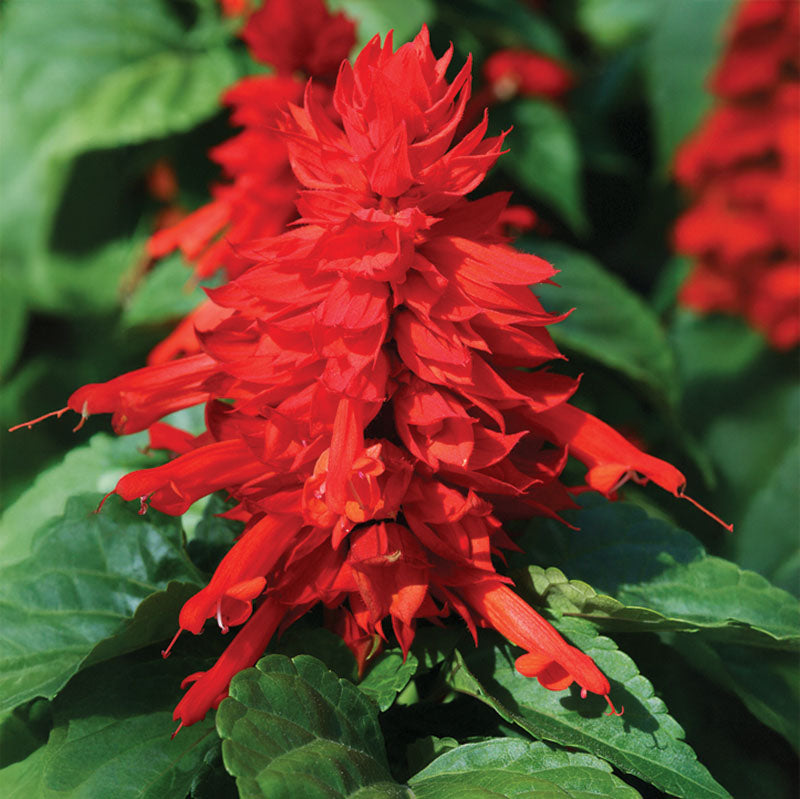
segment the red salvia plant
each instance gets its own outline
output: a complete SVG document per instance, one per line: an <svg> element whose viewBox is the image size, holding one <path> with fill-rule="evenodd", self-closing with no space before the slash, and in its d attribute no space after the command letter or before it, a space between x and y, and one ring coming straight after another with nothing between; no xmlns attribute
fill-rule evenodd
<svg viewBox="0 0 800 799"><path fill-rule="evenodd" d="M697 259L680 295L680 302L701 312L719 311L744 316L753 327L763 332L774 347L788 350L800 341L800 118L800 4L783 0L745 0L737 11L725 54L710 83L719 103L696 134L679 151L675 166L676 177L693 195L693 204L678 222L675 231L675 249Z"/></svg>
<svg viewBox="0 0 800 799"><path fill-rule="evenodd" d="M511 580L496 571L495 558L514 546L499 519L558 515L575 504L560 475L570 454L588 466L583 486L611 495L628 479L649 480L681 497L685 478L676 468L637 449L608 425L568 403L578 382L546 368L561 357L546 328L562 318L546 312L528 286L548 281L557 273L545 260L514 250L498 231L508 194L466 200L501 153L504 135L486 138L487 117L460 139L456 135L470 92L470 61L448 82L445 77L453 50L436 59L426 30L394 52L391 37L372 39L354 63L342 62L332 97L308 84L301 105L290 103L280 121L280 133L299 186L299 222L283 234L238 245L253 265L208 295L217 315L212 324L196 330L201 352L80 388L67 405L82 415L112 413L113 427L122 434L150 429L151 445L177 454L169 463L123 476L112 493L176 516L210 493L223 490L237 503L228 516L244 521L244 531L220 563L208 585L184 604L178 629L198 634L210 618L223 630L243 625L213 669L187 678L192 684L174 712L182 726L198 721L225 696L233 674L255 663L274 634L321 602L330 626L343 636L362 670L387 617L403 652L408 652L419 619L439 620L455 611L477 638L477 627L492 627L524 650L517 670L555 691L574 683L609 700L609 683L590 658L569 644L510 588ZM207 429L196 437L158 420L168 413L204 402Z"/></svg>
<svg viewBox="0 0 800 799"><path fill-rule="evenodd" d="M341 13L330 14L321 0L268 0L249 16L240 34L254 59L275 68L273 74L248 76L225 93L222 101L232 109L231 123L242 128L240 133L211 150L210 157L222 167L224 180L212 187L212 200L174 225L158 230L148 241L148 255L158 259L178 248L193 267L195 280L201 280L221 271L231 279L251 265L243 250L253 241L280 233L297 215L294 202L299 186L289 164L284 138L276 131L279 117L288 102L300 102L307 77L313 77L320 101L329 105L332 86L339 65L355 44L355 25ZM149 363L161 363L181 354L199 352L194 325L212 323L219 311L210 303L203 304L179 324L175 331L152 351ZM250 5L242 2L222 3L226 14L247 14Z"/></svg>

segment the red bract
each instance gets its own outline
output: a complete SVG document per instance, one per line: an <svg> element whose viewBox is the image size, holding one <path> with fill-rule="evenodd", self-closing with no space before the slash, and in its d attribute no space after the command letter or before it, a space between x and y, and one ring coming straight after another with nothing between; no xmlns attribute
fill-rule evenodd
<svg viewBox="0 0 800 799"><path fill-rule="evenodd" d="M77 390L68 404L80 413L113 412L120 433L150 428L152 442L179 455L166 465L129 474L118 482L115 493L172 514L182 513L199 497L222 488L233 498L246 528L205 587L182 608L180 628L198 634L208 618L222 628L246 624L215 668L197 678L175 712L184 725L196 721L223 696L232 673L255 662L275 630L322 602L330 625L344 636L363 670L374 637L384 638L387 617L404 652L411 646L417 621L458 613L475 636L479 626L494 627L526 651L518 669L556 691L576 682L586 691L608 696L610 684L588 657L578 652L517 596L495 569L496 555L513 546L498 517L553 516L573 505L570 491L559 479L569 452L589 466L585 484L610 495L628 478L649 479L679 495L684 477L668 464L641 452L602 422L567 403L578 383L546 369L560 355L545 328L561 318L546 312L528 286L550 280L556 270L540 258L514 250L496 233L508 201L506 194L466 200L501 153L503 136L485 139L486 119L458 141L455 136L470 92L469 62L448 82L445 76L453 51L435 59L425 30L394 53L391 38L371 40L353 65L343 62L329 108L309 86L302 105L289 105L281 121L282 135L299 184L300 224L272 239L252 242L246 254L254 265L220 288L208 291L215 313L197 333L202 353ZM206 432L195 438L155 420L169 410L206 402Z"/></svg>
<svg viewBox="0 0 800 799"><path fill-rule="evenodd" d="M712 80L712 88L721 102L699 131L681 148L675 165L676 177L693 193L693 205L679 221L675 230L676 249L698 259L679 297L685 305L701 311L719 311L743 315L753 327L763 331L774 347L785 350L800 342L800 132L800 4L779 0L748 0L740 6L725 55Z"/></svg>

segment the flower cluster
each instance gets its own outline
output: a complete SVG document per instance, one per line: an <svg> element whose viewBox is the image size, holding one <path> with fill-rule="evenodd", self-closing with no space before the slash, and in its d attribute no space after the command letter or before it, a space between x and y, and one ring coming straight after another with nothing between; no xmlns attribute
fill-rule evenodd
<svg viewBox="0 0 800 799"><path fill-rule="evenodd" d="M212 201L176 223L157 231L147 244L150 257L159 258L178 248L192 265L198 281L221 271L230 279L238 275L252 263L243 253L252 241L278 234L297 216L294 201L299 186L290 167L284 139L277 131L278 120L287 103L301 101L307 76L313 77L320 102L330 106L332 84L340 62L347 57L355 42L355 25L342 14L331 15L321 0L268 0L249 16L240 34L254 59L275 68L272 74L246 77L225 93L222 101L232 109L231 122L243 131L211 150L211 158L221 166L225 180L212 188ZM195 324L210 324L216 317L215 308L206 302L182 321L175 331L152 351L149 363L161 363L179 355L200 351L194 332ZM249 8L242 2L223 5L226 14L245 14Z"/></svg>
<svg viewBox="0 0 800 799"><path fill-rule="evenodd" d="M745 0L738 10L726 52L711 84L720 103L695 136L684 145L677 157L675 168L677 179L693 193L693 205L678 222L675 231L676 249L697 259L679 298L685 305L701 311L721 311L744 316L753 327L764 332L774 347L786 349L800 342L800 116L800 5L782 0Z"/></svg>
<svg viewBox="0 0 800 799"><path fill-rule="evenodd" d="M571 646L509 587L510 581L495 570L497 556L514 546L500 520L551 515L573 506L571 490L559 479L569 454L586 464L585 486L610 495L628 478L648 479L681 496L684 476L672 466L640 451L607 425L568 403L578 381L547 370L550 362L561 357L546 328L561 318L546 312L528 286L551 280L556 270L541 258L516 251L499 232L507 194L467 199L502 152L503 135L487 138L487 117L460 139L457 134L470 93L470 62L447 82L453 47L437 60L424 27L414 40L394 51L391 36L372 39L354 63L342 62L333 91L308 84L300 104L289 103L278 127L299 189L297 223L278 235L237 241L236 253L253 265L209 293L214 318L196 328L200 352L84 387L73 393L68 406L82 415L111 412L117 433L150 430L151 445L177 455L165 465L127 474L113 492L170 514L181 514L201 497L222 489L237 503L228 515L244 522L244 532L221 562L208 585L184 605L179 628L196 634L213 618L222 631L244 625L210 671L186 678L193 683L174 712L183 725L198 721L225 696L232 675L255 662L273 635L320 602L363 668L388 619L402 650L410 648L418 621L457 613L476 637L478 627L492 627L525 650L516 668L554 691L576 684L608 699L609 683L590 658ZM195 437L159 420L175 410L205 403L206 431Z"/></svg>

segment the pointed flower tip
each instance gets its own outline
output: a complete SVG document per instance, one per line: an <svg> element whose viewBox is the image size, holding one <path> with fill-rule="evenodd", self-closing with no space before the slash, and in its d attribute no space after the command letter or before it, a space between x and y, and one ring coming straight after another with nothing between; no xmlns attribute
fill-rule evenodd
<svg viewBox="0 0 800 799"><path fill-rule="evenodd" d="M603 715L623 716L625 709L623 704L618 712L608 694L604 694L604 698L607 702L609 706L610 710Z"/></svg>
<svg viewBox="0 0 800 799"><path fill-rule="evenodd" d="M162 650L161 653L162 658L164 659L168 658L171 653L172 649L183 630L183 628L179 628L166 649Z"/></svg>
<svg viewBox="0 0 800 799"><path fill-rule="evenodd" d="M684 493L684 489L680 489L677 494L679 498L687 500L701 511L723 527L727 532L732 533L734 529L733 524L724 522L723 520L696 500Z"/></svg>
<svg viewBox="0 0 800 799"><path fill-rule="evenodd" d="M53 416L59 418L70 409L68 405L58 410L47 413L41 416L23 423L14 426L8 429L8 432L14 432L24 427L30 429L36 424L44 420Z"/></svg>
<svg viewBox="0 0 800 799"><path fill-rule="evenodd" d="M103 507L103 506L110 496L114 494L116 490L112 490L105 495L101 500L97 507L92 513L96 515L100 513Z"/></svg>
<svg viewBox="0 0 800 799"><path fill-rule="evenodd" d="M171 741L175 738L182 728L184 726L183 721L181 721L178 726L175 730L170 737Z"/></svg>

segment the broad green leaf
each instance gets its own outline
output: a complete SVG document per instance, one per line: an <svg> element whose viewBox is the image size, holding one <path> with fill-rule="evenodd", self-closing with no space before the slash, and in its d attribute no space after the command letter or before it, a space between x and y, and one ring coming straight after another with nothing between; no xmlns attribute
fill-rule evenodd
<svg viewBox="0 0 800 799"><path fill-rule="evenodd" d="M659 3L655 0L579 0L577 11L577 21L582 31L586 34L598 45L605 48L617 48L646 31L652 23L659 9Z"/></svg>
<svg viewBox="0 0 800 799"><path fill-rule="evenodd" d="M208 660L174 656L168 660L119 659L83 671L69 682L53 703L54 727L46 745L36 750L29 758L0 772L0 782L7 790L6 796L34 799L92 799L112 796L116 799L171 799L185 796L206 754L218 741L210 718L183 730L171 741L170 735L176 727L171 710L180 696L180 680L188 674L208 667Z"/></svg>
<svg viewBox="0 0 800 799"><path fill-rule="evenodd" d="M680 636L669 642L696 668L717 684L736 694L756 718L783 736L796 750L800 750L800 665L796 654L757 648L747 648L716 642L705 641L694 636Z"/></svg>
<svg viewBox="0 0 800 799"><path fill-rule="evenodd" d="M650 101L654 119L659 163L664 173L670 168L676 148L695 130L704 114L711 106L711 98L706 89L708 76L720 57L724 26L734 6L734 0L706 0L692 4L690 9L681 3L670 0L660 0L645 59L646 73Z"/></svg>
<svg viewBox="0 0 800 799"><path fill-rule="evenodd" d="M331 799L356 795L392 799L411 799L409 791L393 781L389 771L375 706L351 682L339 678L316 659L304 655L293 658L274 655L263 658L254 668L241 672L231 681L229 697L220 705L217 715L217 729L223 741L223 756L227 769L235 776L241 799Z"/></svg>
<svg viewBox="0 0 800 799"><path fill-rule="evenodd" d="M376 702L381 711L387 710L394 702L396 697L407 685L416 672L419 664L417 657L410 651L405 661L400 650L390 650L375 657L370 663L366 675L358 685L359 689Z"/></svg>
<svg viewBox="0 0 800 799"><path fill-rule="evenodd" d="M501 156L497 164L518 181L535 197L553 208L578 233L585 232L587 224L583 208L581 181L581 158L576 136L566 115L552 103L535 99L521 99L496 113L501 123L514 125L505 142L510 152Z"/></svg>
<svg viewBox="0 0 800 799"><path fill-rule="evenodd" d="M628 656L621 652L611 640L601 636L586 620L565 618L553 623L568 640L592 658L611 683L611 697L618 708L624 705L624 714L619 717L604 715L605 702L594 694L582 701L575 686L569 691L548 691L535 680L524 677L514 669L515 652L508 644L471 651L466 657L457 657L449 679L454 689L477 698L494 708L503 718L518 725L535 737L588 752L609 762L620 770L638 777L668 793L684 799L709 799L729 795L697 760L694 752L683 740L683 729L669 714L663 702L655 696L653 687Z"/></svg>
<svg viewBox="0 0 800 799"><path fill-rule="evenodd" d="M197 584L201 579L183 551L180 521L151 510L142 518L134 506L111 496L100 513L95 513L99 494L71 498L63 516L43 526L34 539L30 556L0 570L0 697L0 709L11 708L35 696L53 697L87 660L93 661L167 638L176 627L177 611L191 589L167 584L174 580ZM144 612L135 616L141 602L150 598Z"/></svg>
<svg viewBox="0 0 800 799"><path fill-rule="evenodd" d="M641 297L625 285L620 278L606 270L589 255L560 244L539 241L522 245L551 262L559 271L555 278L558 287L539 284L534 289L548 310L562 313L575 309L567 319L548 328L557 344L601 363L644 385L654 394L671 404L677 400L678 381L674 359L666 334L655 314ZM609 313L613 318L613 324L609 324Z"/></svg>
<svg viewBox="0 0 800 799"><path fill-rule="evenodd" d="M723 786L737 797L788 797L796 794L797 772L793 765L796 761L790 746L753 716L734 698L717 673L698 673L699 663L676 656L676 641L690 643L699 636L662 634L658 640L655 636L625 635L624 646L650 680L674 717L679 720L700 760ZM768 664L772 655L789 658L785 653L752 649L742 651L755 655L764 652ZM773 680L766 670L758 679Z"/></svg>
<svg viewBox="0 0 800 799"><path fill-rule="evenodd" d="M69 310L76 289L74 280L59 293L56 284L63 266L48 249L53 221L75 155L90 149L128 144L187 130L217 111L219 94L236 76L232 52L224 46L228 33L222 28L187 31L162 0L85 0L79 3L65 3L58 0L12 0L4 6L3 92L0 103L5 155L0 173L0 184L5 202L1 224L6 267L25 288L32 304L49 309ZM103 248L95 254L100 263L106 259ZM115 287L114 280L103 280L98 285ZM47 58L42 58L42 42L47 41ZM86 271L73 277L89 277Z"/></svg>
<svg viewBox="0 0 800 799"><path fill-rule="evenodd" d="M607 797L611 799L636 799L640 794L611 773L611 768L606 762L587 754L558 750L543 743L507 738L501 738L478 743L462 745L443 754L409 781L417 799L450 799L454 797L469 797L473 799L485 799L535 796L539 799Z"/></svg>
<svg viewBox="0 0 800 799"><path fill-rule="evenodd" d="M800 372L797 361L770 350L759 333L747 328L741 320L722 316L699 317L685 311L677 315L671 331L683 385L682 413L685 421L703 445L718 475L718 486L707 502L726 510L736 524L735 534L726 538L723 551L744 566L758 570L775 583L796 593L800 592L797 576L800 542L796 534L800 509L796 487L798 449L797 420L800 416Z"/></svg>
<svg viewBox="0 0 800 799"><path fill-rule="evenodd" d="M75 448L67 454L62 462L42 472L30 487L0 518L0 564L7 565L30 555L34 533L48 520L63 513L68 498L77 494L94 491L104 494L112 490L121 477L135 469L158 465L164 460L159 453L142 454L148 440L145 433L120 438L101 433L92 437L88 444ZM13 435L19 436L23 446L25 432L21 430ZM73 420L78 420L79 416L69 413Z"/></svg>
<svg viewBox="0 0 800 799"><path fill-rule="evenodd" d="M127 326L162 323L181 318L198 307L207 298L201 284L192 283L192 274L179 252L159 261L143 279L125 305L122 317L123 324Z"/></svg>
<svg viewBox="0 0 800 799"><path fill-rule="evenodd" d="M800 542L797 535L800 518L800 496L796 488L800 485L800 442L795 442L776 465L759 491L754 494L742 522L737 526L735 546L738 562L770 577L773 583L797 594L800 590ZM769 531L769 545L765 547L765 531Z"/></svg>
<svg viewBox="0 0 800 799"><path fill-rule="evenodd" d="M620 502L611 503L586 497L583 510L564 515L580 529L576 532L546 521L532 538L531 556L537 560L549 556L555 559L554 565L571 579L586 582L559 589L559 610L567 610L564 600L573 605L571 610L602 621L615 619L640 625L639 629L703 630L720 638L752 645L796 649L800 639L800 605L795 598L754 572L742 570L735 563L707 555L697 539L663 520L652 518L638 507ZM546 589L547 572L533 572L533 587ZM609 596L597 596L595 590Z"/></svg>
<svg viewBox="0 0 800 799"><path fill-rule="evenodd" d="M343 10L357 25L357 39L356 48L359 50L378 33L383 38L390 30L394 31L393 39L395 47L412 39L417 34L424 23L431 24L434 16L434 7L431 0L405 0L401 4L393 0L328 0L327 5L332 10Z"/></svg>

